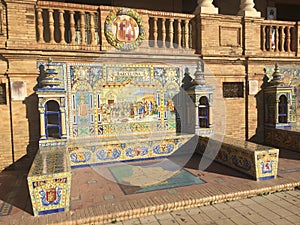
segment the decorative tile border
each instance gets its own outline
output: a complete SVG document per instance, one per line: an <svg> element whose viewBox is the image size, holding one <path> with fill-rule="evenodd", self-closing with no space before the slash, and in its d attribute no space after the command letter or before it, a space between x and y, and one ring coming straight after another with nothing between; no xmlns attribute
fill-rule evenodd
<svg viewBox="0 0 300 225"><path fill-rule="evenodd" d="M167 137L163 135L157 137L135 136L117 139L118 138L107 138L90 141L84 140L75 140L67 143L67 148L70 160L71 167L105 163L147 159L161 157L166 157L172 154L180 148L185 143L191 139L195 135L175 135L169 134Z"/></svg>

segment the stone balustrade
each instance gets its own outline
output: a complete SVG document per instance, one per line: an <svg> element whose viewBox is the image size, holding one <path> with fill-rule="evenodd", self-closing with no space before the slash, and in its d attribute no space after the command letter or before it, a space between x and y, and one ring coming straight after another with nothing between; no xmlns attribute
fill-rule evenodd
<svg viewBox="0 0 300 225"><path fill-rule="evenodd" d="M76 46L95 46L99 45L99 7L95 6L85 5L71 4L55 2L39 1L36 8L37 24L37 42L41 44L54 44Z"/></svg>
<svg viewBox="0 0 300 225"><path fill-rule="evenodd" d="M170 48L178 48L189 49L193 47L192 41L193 27L191 20L194 16L193 15L185 14L174 13L158 12L149 11L148 15L149 17L149 47Z"/></svg>
<svg viewBox="0 0 300 225"><path fill-rule="evenodd" d="M277 53L287 53L287 54L291 53L295 54L297 41L296 24L295 22L280 21L276 21L264 20L261 25L261 37L262 51L266 52Z"/></svg>
<svg viewBox="0 0 300 225"><path fill-rule="evenodd" d="M251 28L237 17L215 14L204 14L207 16L202 16L191 14L155 11L139 9L134 10L141 15L145 33L145 39L140 47L140 51L146 51L160 49L165 49L165 51L179 50L195 50L199 53L201 52L205 54L207 49L209 54L216 54L232 52L232 46L246 49L245 53L269 56L297 56L300 48L297 41L299 30L296 22L265 20L257 17L251 25ZM70 50L105 51L114 49L105 38L105 21L110 12L119 8L110 6L97 6L76 4L47 1L38 1L36 8L36 35L37 43L44 49ZM248 13L256 11L247 9L250 7L246 0L240 13L244 13L245 9ZM253 36L249 34L257 32L256 29L261 29L261 34ZM241 49L234 49L234 51L238 53ZM228 29L235 32L226 32ZM234 24L229 22L234 20ZM247 29L242 29L242 27L247 27ZM214 31L218 29L219 33ZM224 46L224 39L226 42Z"/></svg>
<svg viewBox="0 0 300 225"><path fill-rule="evenodd" d="M82 48L90 46L97 46L102 45L104 50L107 50L108 43L106 41L103 28L105 19L110 11L116 9L116 7L104 6L94 6L74 4L54 2L40 1L36 7L37 25L37 42L40 44L48 44L60 46L79 46ZM177 48L188 49L192 48L192 32L193 32L191 20L194 16L190 14L171 13L165 12L160 12L145 10L135 10L144 17L146 33L147 33L148 42L146 47L159 48ZM100 12L102 13L100 17Z"/></svg>

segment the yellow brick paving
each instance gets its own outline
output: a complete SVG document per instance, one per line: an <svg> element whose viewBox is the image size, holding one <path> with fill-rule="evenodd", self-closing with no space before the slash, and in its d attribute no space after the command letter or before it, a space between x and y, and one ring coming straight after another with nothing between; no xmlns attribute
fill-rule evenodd
<svg viewBox="0 0 300 225"><path fill-rule="evenodd" d="M170 225L174 224L179 225L179 224L194 225L200 224L201 225L211 225L215 224L220 225L252 225L250 224L259 225L272 225L276 224L283 225L290 225L288 224L300 225L300 189L290 191L280 192L262 196L256 196L251 198L243 199L232 202L221 203L213 205L198 207L154 215L111 223L107 223L104 225L109 225L113 224L118 225Z"/></svg>

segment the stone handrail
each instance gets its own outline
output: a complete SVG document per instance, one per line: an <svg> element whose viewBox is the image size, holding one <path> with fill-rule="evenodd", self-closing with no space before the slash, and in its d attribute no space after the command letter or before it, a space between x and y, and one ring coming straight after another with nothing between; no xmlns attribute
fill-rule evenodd
<svg viewBox="0 0 300 225"><path fill-rule="evenodd" d="M263 20L261 26L261 47L263 52L282 53L291 53L295 54L297 49L297 35L296 30L297 32L296 22L279 21L267 20Z"/></svg>

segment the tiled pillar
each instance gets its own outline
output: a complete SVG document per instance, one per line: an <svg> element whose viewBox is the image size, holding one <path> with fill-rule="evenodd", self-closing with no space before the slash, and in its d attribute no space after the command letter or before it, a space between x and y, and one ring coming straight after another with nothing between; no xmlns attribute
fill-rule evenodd
<svg viewBox="0 0 300 225"><path fill-rule="evenodd" d="M40 137L41 135L40 139L46 139L45 126L45 118L44 109L40 109Z"/></svg>

